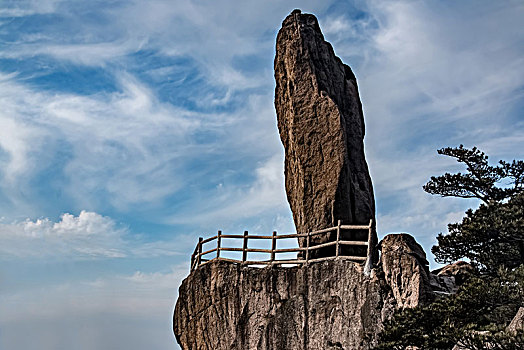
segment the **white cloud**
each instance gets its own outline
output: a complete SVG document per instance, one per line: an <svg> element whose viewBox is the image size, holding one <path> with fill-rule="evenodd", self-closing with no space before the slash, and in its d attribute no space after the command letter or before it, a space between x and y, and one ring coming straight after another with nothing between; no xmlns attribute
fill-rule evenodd
<svg viewBox="0 0 524 350"><path fill-rule="evenodd" d="M122 236L126 233L125 229L118 228L111 219L92 212L82 211L77 217L67 213L62 215L59 221L55 222L48 219L27 220L22 222L8 224L0 223L0 238L2 255L4 259L8 257L57 257L98 258L111 258L124 257L127 253L122 250L123 246Z"/></svg>
<svg viewBox="0 0 524 350"><path fill-rule="evenodd" d="M23 17L38 14L48 14L52 13L56 10L57 6L61 0L18 0L9 4L5 4L6 7L0 9L0 17Z"/></svg>
<svg viewBox="0 0 524 350"><path fill-rule="evenodd" d="M105 96L97 95L85 96L37 91L14 81L12 76L3 75L0 81L0 101L3 106L0 116L0 148L8 157L1 158L3 178L2 185L5 192L15 201L19 188L27 188L29 182L41 170L57 161L56 154L66 152L65 164L59 164L67 177L62 186L84 206L93 207L93 191L103 188L110 194L114 206L124 206L138 202L149 202L160 199L176 191L180 185L180 180L176 176L177 159L188 155L187 149L192 146L188 135L199 125L199 119L193 113L159 102L149 89L129 75L121 75L120 84L122 91ZM170 148L168 152L157 152L162 147Z"/></svg>
<svg viewBox="0 0 524 350"><path fill-rule="evenodd" d="M332 35L341 34L348 35L348 31L351 31L351 25L349 20L344 17L339 17L335 18L327 18L324 25L322 26L322 30L324 35Z"/></svg>
<svg viewBox="0 0 524 350"><path fill-rule="evenodd" d="M0 259L10 260L22 258L58 260L78 260L109 259L131 257L149 257L166 256L183 254L190 250L191 241L189 237L181 236L177 237L177 241L155 241L145 242L139 236L131 235L127 228L122 227L109 218L93 212L81 211L78 217L68 213L63 214L57 222L53 221L47 218L10 223L0 222Z"/></svg>
<svg viewBox="0 0 524 350"><path fill-rule="evenodd" d="M13 183L16 179L16 175L28 170L31 166L27 158L30 146L30 142L34 137L36 133L35 128L26 125L14 119L2 119L0 121L0 146L4 151L10 155L10 160L5 168L5 180L9 183Z"/></svg>

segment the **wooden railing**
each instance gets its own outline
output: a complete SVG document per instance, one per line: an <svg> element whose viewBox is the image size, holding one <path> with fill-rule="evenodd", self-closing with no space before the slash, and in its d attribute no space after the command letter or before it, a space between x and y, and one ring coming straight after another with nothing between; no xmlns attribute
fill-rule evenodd
<svg viewBox="0 0 524 350"><path fill-rule="evenodd" d="M272 235L249 235L247 230L242 234L224 234L220 230L215 236L204 239L200 237L191 258L191 271L214 260L219 260L248 265L260 265L305 264L334 259L340 256L340 246L367 246L367 256L344 256L345 259L361 262L366 261L366 267L369 268L371 260L372 250L372 241L373 223L372 219L368 225L342 225L339 219L337 226L332 227L307 233L277 235L277 231L273 231ZM367 241L350 240L340 240L341 230L368 230L368 237ZM277 241L288 239L288 240L301 238L306 237L306 247L285 248L277 249ZM336 240L325 243L312 245L311 238L315 236L336 231ZM311 251L331 246L335 246L335 255L326 257L316 258L311 258ZM249 248L247 243L251 240L271 240L271 249L253 248ZM294 252L304 252L302 258L284 259L276 259L276 254L289 253ZM222 240L225 239L242 239L242 248L238 248L224 246ZM248 253L265 253L270 255L268 260L248 260ZM221 252L241 252L242 256L241 260L221 256ZM203 251L203 246L216 240L216 244L214 248Z"/></svg>

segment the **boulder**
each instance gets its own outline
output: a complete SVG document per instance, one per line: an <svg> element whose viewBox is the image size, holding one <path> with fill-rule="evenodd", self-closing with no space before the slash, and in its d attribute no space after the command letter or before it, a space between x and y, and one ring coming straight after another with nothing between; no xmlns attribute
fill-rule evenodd
<svg viewBox="0 0 524 350"><path fill-rule="evenodd" d="M456 293L458 289L471 275L475 271L474 267L470 264L464 261L460 261L447 265L439 269L432 271L432 276L436 279L438 284L442 289L448 293Z"/></svg>
<svg viewBox="0 0 524 350"><path fill-rule="evenodd" d="M365 157L363 140L365 131L363 112L356 79L350 67L344 64L335 54L331 45L325 41L315 16L295 10L284 21L277 37L274 65L276 85L275 92L275 106L280 137L285 150L285 181L287 197L290 204L297 232L303 233L334 226L339 219L344 224L369 224L370 220L375 218L375 206L372 184ZM348 240L367 240L368 230L342 232L342 238ZM317 236L311 241L312 245L333 241L335 233ZM344 249L346 255L366 256L366 247ZM318 251L317 256L334 256L334 246ZM305 247L305 239L299 239L299 245ZM373 232L373 243L376 244L376 234Z"/></svg>
<svg viewBox="0 0 524 350"><path fill-rule="evenodd" d="M413 307L433 300L434 296L431 286L430 279L429 264L426 259L426 255L423 249L410 234L388 234L380 243L381 255L380 261L386 282L391 288L394 296L400 308Z"/></svg>

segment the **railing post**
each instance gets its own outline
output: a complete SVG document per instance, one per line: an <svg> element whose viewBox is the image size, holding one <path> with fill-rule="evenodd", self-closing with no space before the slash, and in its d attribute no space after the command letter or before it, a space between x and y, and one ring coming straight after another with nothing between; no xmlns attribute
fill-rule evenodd
<svg viewBox="0 0 524 350"><path fill-rule="evenodd" d="M372 242L371 243L372 231L372 224L373 222L371 218L369 225L368 232L368 238L367 255L368 259L370 256L371 251L372 247L371 248Z"/></svg>
<svg viewBox="0 0 524 350"><path fill-rule="evenodd" d="M310 232L307 232L306 241L306 253L305 257L306 261L306 265L308 264L309 256L310 239Z"/></svg>
<svg viewBox="0 0 524 350"><path fill-rule="evenodd" d="M372 256L374 247L372 246L373 244L372 240L373 220L371 219L369 224L368 233L368 234L367 257L364 268L364 273L367 277L370 274L372 266Z"/></svg>
<svg viewBox="0 0 524 350"><path fill-rule="evenodd" d="M218 230L217 237L217 251L216 258L219 259L220 257L221 241L222 231L220 230Z"/></svg>
<svg viewBox="0 0 524 350"><path fill-rule="evenodd" d="M203 237L199 237L198 247L197 254L197 267L201 264L201 260L202 246Z"/></svg>
<svg viewBox="0 0 524 350"><path fill-rule="evenodd" d="M271 257L271 262L274 262L275 258L276 240L277 231L273 231L272 236Z"/></svg>
<svg viewBox="0 0 524 350"><path fill-rule="evenodd" d="M242 258L242 262L243 264L246 260L247 262L247 257L248 239L248 231L244 231L243 236L243 245Z"/></svg>
<svg viewBox="0 0 524 350"><path fill-rule="evenodd" d="M336 247L336 257L340 256L339 255L339 248L340 232L341 220L338 220L337 226L337 230Z"/></svg>

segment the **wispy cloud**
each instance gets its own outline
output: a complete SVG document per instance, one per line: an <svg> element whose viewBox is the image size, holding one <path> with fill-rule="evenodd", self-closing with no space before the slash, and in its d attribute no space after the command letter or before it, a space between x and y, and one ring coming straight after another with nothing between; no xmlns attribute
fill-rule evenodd
<svg viewBox="0 0 524 350"><path fill-rule="evenodd" d="M66 260L73 261L80 260L153 257L186 254L184 249L189 250L192 242L180 235L176 241L151 241L130 232L125 226L119 225L112 219L93 212L81 211L78 216L67 213L63 214L58 221L53 221L48 218L9 223L0 222L0 260L25 259L43 259L61 261Z"/></svg>
<svg viewBox="0 0 524 350"><path fill-rule="evenodd" d="M1 146L7 156L0 159L4 164L4 191L14 203L17 198L12 188L27 188L28 177L42 170L35 156L48 162L65 143L67 151L59 168L68 193L75 198L77 208L95 208L104 201L121 210L146 203L160 203L189 188L203 198L213 196L217 203L227 203L218 210L198 211L198 217L217 218L229 211L240 217L259 215L272 200L282 209L282 196L272 189L283 188L281 178L268 185L259 170L277 162L280 145L277 137L271 100L272 94L271 64L274 36L282 18L275 18L275 11L285 15L293 4L251 4L172 2L157 0L150 2L115 3L100 10L97 22L88 18L75 32L73 40L62 43L47 32L46 41L17 42L3 54L22 59L38 54L83 65L100 65L116 76L118 92L88 96L40 91L16 81L16 76L5 76L0 93L7 110L0 117L5 129ZM405 203L415 203L426 195L419 188L430 175L441 173L444 167L435 162L434 150L445 145L462 143L487 147L495 158L510 154L522 141L522 126L506 106L521 100L524 63L520 49L523 6L518 3L496 4L483 1L482 6L458 5L405 1L383 2L356 3L361 8L355 13L330 12L330 4L305 3L304 10L318 12L327 39L334 41L336 51L352 66L359 80L367 122L367 152L379 202L413 193ZM199 80L192 91L199 92L190 107L167 102L133 73L123 71L122 62L137 64L136 52L149 52L149 59L189 58ZM179 205L168 211L164 223L182 217L181 213L207 207L198 199L184 200L187 210L181 210ZM50 7L55 16L69 17L83 9L78 4L68 3ZM239 57L265 58L270 63L254 68L240 64ZM162 82L162 75L172 73L173 66L166 64L153 68L155 82ZM406 213L413 209L407 205L399 207ZM236 199L257 196L262 200ZM207 107L206 113L190 111ZM218 158L224 160L221 166L215 163ZM37 151L44 148L51 156ZM189 76L182 74L182 82ZM205 163L207 170L198 165Z"/></svg>
<svg viewBox="0 0 524 350"><path fill-rule="evenodd" d="M383 122L394 123L398 127L403 127L403 121L421 119L425 122L421 127L442 130L438 135L443 135L444 126L464 122L464 118L474 118L478 128L493 122L493 114L500 114L501 110L509 101L522 97L521 87L524 76L524 64L515 34L521 27L517 24L524 11L523 5L508 6L486 5L487 9L478 9L468 17L462 14L469 10L442 5L427 6L421 3L399 1L386 3L378 1L372 9L376 12L380 26L371 43L377 50L378 56L363 82L364 88L372 93L373 99L380 99L381 104L367 103L367 109L384 117L402 110L403 114ZM503 24L499 18L506 18Z"/></svg>
<svg viewBox="0 0 524 350"><path fill-rule="evenodd" d="M21 0L19 1L12 1L2 5L6 7L0 8L0 17L23 17L38 14L47 14L52 13L56 10L58 3L63 0Z"/></svg>
<svg viewBox="0 0 524 350"><path fill-rule="evenodd" d="M407 231L417 236L428 249L438 232L446 232L446 224L468 207L475 207L477 202L437 198L424 193L421 187L431 176L458 169L455 162L436 155L436 149L462 143L469 147L477 146L486 151L494 159L523 157L518 151L524 147L524 135L521 118L515 110L520 108L523 99L524 63L522 52L524 32L519 22L524 13L524 6L519 2L504 3L483 2L474 6L469 1L458 6L446 3L402 1L374 1L367 3L366 16L355 22L336 13L324 27L327 40L336 41L335 49L345 62L351 65L358 78L366 120L366 151L375 189L378 211L378 225L381 233ZM360 25L366 25L366 29L360 33Z"/></svg>
<svg viewBox="0 0 524 350"><path fill-rule="evenodd" d="M283 155L278 153L254 169L255 180L245 186L230 184L218 183L212 194L213 200L203 205L198 213L191 215L184 211L178 213L169 221L179 224L197 223L207 226L220 225L221 228L229 228L251 218L259 216L268 212L276 216L280 213L287 211L288 204L285 196L283 172ZM273 228L267 226L263 228L268 231Z"/></svg>
<svg viewBox="0 0 524 350"><path fill-rule="evenodd" d="M0 82L0 100L4 107L0 113L0 147L8 156L0 160L3 165L3 190L14 196L14 190L27 186L30 180L51 163L64 178L60 186L67 188L70 195L87 205L94 202L91 193L104 186L115 206L157 200L174 192L181 186L175 175L176 159L183 157L192 143L188 138L199 124L199 120L189 112L157 101L149 89L127 74L119 78L121 90L108 96L86 96L41 92L20 84L5 75ZM158 152L160 147L168 147L170 152Z"/></svg>

